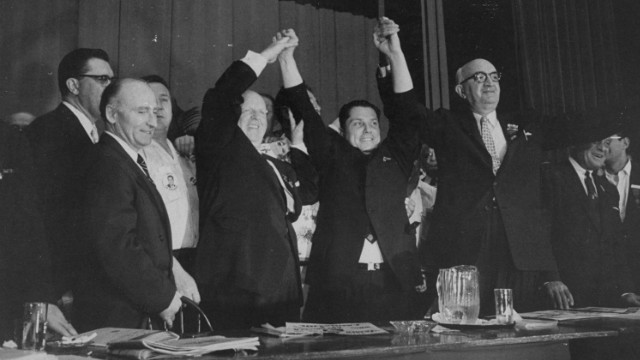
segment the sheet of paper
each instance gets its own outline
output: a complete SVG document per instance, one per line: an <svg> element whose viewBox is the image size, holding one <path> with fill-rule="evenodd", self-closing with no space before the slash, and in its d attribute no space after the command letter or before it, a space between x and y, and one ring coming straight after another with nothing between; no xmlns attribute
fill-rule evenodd
<svg viewBox="0 0 640 360"><path fill-rule="evenodd" d="M332 334L352 336L353 335L363 335L386 334L386 331L370 323L350 323L330 324L308 323L286 323L286 333L291 335L308 334Z"/></svg>

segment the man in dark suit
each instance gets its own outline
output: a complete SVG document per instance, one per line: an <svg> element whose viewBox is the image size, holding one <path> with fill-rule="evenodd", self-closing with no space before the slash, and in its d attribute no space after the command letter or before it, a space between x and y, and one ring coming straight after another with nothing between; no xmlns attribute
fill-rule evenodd
<svg viewBox="0 0 640 360"><path fill-rule="evenodd" d="M640 298L634 294L630 271L627 263L625 243L621 235L621 223L617 189L603 177L597 174L605 164L605 157L614 139L606 137L614 133L609 123L601 122L601 118L609 120L612 116L602 109L592 109L585 112L569 115L568 126L569 157L563 162L550 168L545 174L545 193L552 217L552 244L555 257L558 262L559 276L571 291L576 306L602 306L606 307L639 306Z"/></svg>
<svg viewBox="0 0 640 360"><path fill-rule="evenodd" d="M93 161L94 145L98 140L98 130L95 124L100 117L99 104L102 92L114 76L107 55L102 49L80 49L72 51L63 58L58 67L58 84L62 97L62 102L55 110L39 117L27 128L27 134L30 141L34 156L36 186L42 205L45 230L52 253L53 267L56 295L59 300L64 293L63 300L66 306L71 297L68 292L76 276L76 263L73 259L77 248L77 211L80 206L80 196L84 187L86 174Z"/></svg>
<svg viewBox="0 0 640 360"><path fill-rule="evenodd" d="M634 130L631 125L635 119L631 117L638 115L632 111L626 111L615 134L607 139L609 151L605 160L606 178L618 189L619 200L620 218L622 222L622 235L629 249L628 256L629 264L636 289L640 289L640 247L640 166L631 155L631 136Z"/></svg>
<svg viewBox="0 0 640 360"><path fill-rule="evenodd" d="M14 340L14 324L22 324L23 307L26 302L49 302L47 321L49 328L63 335L70 336L76 334L75 330L67 321L63 314L55 304L57 300L53 292L50 255L33 183L31 152L26 138L20 130L0 121L0 200L0 272L0 340Z"/></svg>
<svg viewBox="0 0 640 360"><path fill-rule="evenodd" d="M143 148L150 144L157 121L155 113L157 106L155 95L149 86L143 81L124 78L113 83L105 89L99 108L106 122L106 132L101 138L98 155L87 177L83 207L82 227L83 251L80 255L83 260L82 273L74 291L75 297L74 309L78 328L84 331L100 327L123 327L134 328L146 326L146 319L162 319L170 325L181 304L172 273L171 234L168 217L162 199L150 178L144 157L140 153Z"/></svg>
<svg viewBox="0 0 640 360"><path fill-rule="evenodd" d="M563 162L544 172L545 194L552 214L552 245L558 264L559 276L570 289L576 306L626 307L640 305L640 297L636 294L630 269L627 244L623 234L626 230L621 221L618 190L603 176L597 175L605 164L609 151L618 152L624 147L624 137L614 134L618 132L616 117L620 116L609 109L591 109L582 113L568 115L568 129L569 157ZM637 341L632 337L622 335L614 338L572 340L570 344L571 358L582 359L636 359L638 354ZM624 217L626 222L635 210L629 210Z"/></svg>
<svg viewBox="0 0 640 360"><path fill-rule="evenodd" d="M304 139L312 159L320 175L320 205L306 279L310 287L303 320L314 322L351 322L419 318L423 316L426 300L420 301L424 289L415 243L415 230L409 226L405 205L407 182L418 149L416 120L422 119L423 107L412 106L414 100L413 87L403 54L399 49L398 28L393 28L377 36L376 44L382 53L389 57L393 74L393 90L385 101L385 110L391 122L388 137L381 142L377 107L364 100L357 100L344 105L340 111L340 123L345 136L327 128L313 106L293 56L293 49L286 50L279 56L287 101L295 116L304 120Z"/></svg>
<svg viewBox="0 0 640 360"><path fill-rule="evenodd" d="M556 265L549 242L548 223L541 201L540 171L542 160L541 141L544 137L537 124L539 119L530 113L506 114L497 112L500 96L500 75L489 61L475 58L457 70L455 91L469 105L463 112L457 112L441 109L426 118L423 140L434 149L438 160L438 192L424 251L428 268L435 278L438 269L459 265L476 265L480 273L481 314L493 314L493 288L514 288L514 307L523 312L541 307L538 289L544 285L556 307L565 308L570 304L570 291L556 277Z"/></svg>
<svg viewBox="0 0 640 360"><path fill-rule="evenodd" d="M288 37L280 37L259 54L250 51L242 60L234 62L217 81L215 87L207 91L203 100L202 119L196 135L196 148L201 232L197 250L195 275L202 299L201 307L213 317L217 329L242 328L264 324L283 325L285 321L298 321L302 301L296 235L290 223L298 217L302 205L297 174L289 164L258 152L267 126L265 103L259 94L248 89L269 62L273 62L283 49L292 45ZM302 160L302 167L296 165L296 171L315 173L310 163L304 168L304 153L292 150L290 154L293 165Z"/></svg>

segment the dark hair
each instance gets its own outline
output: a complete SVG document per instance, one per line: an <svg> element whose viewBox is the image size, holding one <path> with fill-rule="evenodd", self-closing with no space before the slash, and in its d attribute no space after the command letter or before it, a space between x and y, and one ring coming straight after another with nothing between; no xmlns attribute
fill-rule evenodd
<svg viewBox="0 0 640 360"><path fill-rule="evenodd" d="M355 107L363 107L370 108L374 110L378 119L380 116L380 111L378 107L366 100L358 99L360 100L354 100L344 105L340 108L339 115L339 120L342 130L346 132L346 122L350 115L351 110Z"/></svg>
<svg viewBox="0 0 640 360"><path fill-rule="evenodd" d="M124 82L133 80L129 78L119 79L119 78L113 80L104 90L102 94L100 103L99 108L101 116L106 123L106 107L112 100L112 99L116 97L120 91L122 87Z"/></svg>
<svg viewBox="0 0 640 360"><path fill-rule="evenodd" d="M166 87L169 91L171 90L168 84L165 80L165 79L160 76L156 74L150 74L152 75L148 75L141 77L141 81L142 80L148 83L159 83Z"/></svg>
<svg viewBox="0 0 640 360"><path fill-rule="evenodd" d="M70 92L66 85L67 79L80 75L85 74L87 70L87 64L91 59L96 58L109 62L109 58L107 54L104 50L100 49L78 48L65 55L61 61L58 68L58 86L63 98L70 93Z"/></svg>

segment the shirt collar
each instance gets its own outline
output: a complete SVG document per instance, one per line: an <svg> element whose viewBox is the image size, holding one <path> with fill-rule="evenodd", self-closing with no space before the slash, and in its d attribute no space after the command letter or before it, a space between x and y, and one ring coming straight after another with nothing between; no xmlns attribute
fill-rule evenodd
<svg viewBox="0 0 640 360"><path fill-rule="evenodd" d="M144 157L144 155L142 151L139 152L134 149L125 142L119 137L113 133L109 131L105 131L105 133L111 136L120 144L127 154L131 157L133 161L137 163L138 154Z"/></svg>
<svg viewBox="0 0 640 360"><path fill-rule="evenodd" d="M571 157L569 157L569 160L572 166L580 178L582 180L586 175L587 171L593 172L592 170L588 170L579 165L578 162Z"/></svg>
<svg viewBox="0 0 640 360"><path fill-rule="evenodd" d="M494 128L499 125L496 112L495 110L490 113L486 115L484 115L488 120L488 121L492 128ZM478 113L473 113L473 115L476 120L477 124L480 124L483 115L477 114Z"/></svg>
<svg viewBox="0 0 640 360"><path fill-rule="evenodd" d="M90 134L93 129L95 125L87 116L70 103L66 101L62 101L62 102L77 118L89 137L93 140Z"/></svg>

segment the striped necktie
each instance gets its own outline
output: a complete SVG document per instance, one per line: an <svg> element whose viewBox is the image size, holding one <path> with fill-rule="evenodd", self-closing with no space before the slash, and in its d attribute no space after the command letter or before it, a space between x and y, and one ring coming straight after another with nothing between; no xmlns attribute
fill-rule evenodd
<svg viewBox="0 0 640 360"><path fill-rule="evenodd" d="M501 161L498 156L497 153L493 137L491 133L489 121L484 115L481 119L481 136L486 148L490 155L492 160L492 167L494 175L496 174L501 164Z"/></svg>
<svg viewBox="0 0 640 360"><path fill-rule="evenodd" d="M147 177L147 178L151 179L150 176L146 162L140 154L138 154L137 161L137 162Z"/></svg>

